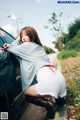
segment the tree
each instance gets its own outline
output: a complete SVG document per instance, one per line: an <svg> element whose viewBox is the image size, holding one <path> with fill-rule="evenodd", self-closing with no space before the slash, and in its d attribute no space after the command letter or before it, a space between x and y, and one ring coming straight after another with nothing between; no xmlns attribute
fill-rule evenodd
<svg viewBox="0 0 80 120"><path fill-rule="evenodd" d="M74 49L78 51L80 51L80 30L79 30L74 37L69 40L65 45L64 49L69 49L70 50Z"/></svg>
<svg viewBox="0 0 80 120"><path fill-rule="evenodd" d="M44 49L47 54L49 54L54 53L53 49L49 48L51 47L44 46Z"/></svg>
<svg viewBox="0 0 80 120"><path fill-rule="evenodd" d="M49 25L50 24L48 28L48 26L44 26L45 29L50 29L52 32L54 37L56 38L60 37L63 32L64 29L61 24L61 21L60 21L63 14L62 11L58 16L56 13L52 13L52 16L51 17L48 21Z"/></svg>
<svg viewBox="0 0 80 120"><path fill-rule="evenodd" d="M57 48L60 52L64 47L64 40L67 34L65 33L64 33L59 37L58 37L56 41L53 42L54 45L55 43L55 48Z"/></svg>
<svg viewBox="0 0 80 120"><path fill-rule="evenodd" d="M47 29L50 29L52 31L53 35L56 39L56 41L51 43L55 44L55 49L56 47L59 51L60 50L63 48L63 42L64 44L63 40L64 41L63 37L64 39L64 32L63 34L64 28L62 27L61 20L63 13L61 12L58 16L56 13L52 13L52 15L50 19L49 18L48 23L50 24L49 28L48 26L43 26Z"/></svg>
<svg viewBox="0 0 80 120"><path fill-rule="evenodd" d="M65 44L69 43L67 42L73 39L72 38L76 36L76 35L80 29L80 18L76 19L73 23L70 24L68 29L68 33L65 38Z"/></svg>

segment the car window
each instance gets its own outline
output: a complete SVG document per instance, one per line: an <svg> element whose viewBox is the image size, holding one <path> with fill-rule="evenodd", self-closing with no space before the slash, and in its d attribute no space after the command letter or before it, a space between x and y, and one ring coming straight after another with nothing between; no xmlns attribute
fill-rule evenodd
<svg viewBox="0 0 80 120"><path fill-rule="evenodd" d="M1 38L0 36L0 47L3 46L4 43L2 39Z"/></svg>
<svg viewBox="0 0 80 120"><path fill-rule="evenodd" d="M4 43L12 43L15 38L2 29L0 29L0 46L3 46Z"/></svg>

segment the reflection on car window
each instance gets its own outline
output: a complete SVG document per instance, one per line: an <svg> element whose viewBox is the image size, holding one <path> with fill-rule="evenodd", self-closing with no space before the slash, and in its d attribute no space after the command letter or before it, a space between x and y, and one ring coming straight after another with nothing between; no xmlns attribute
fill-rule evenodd
<svg viewBox="0 0 80 120"><path fill-rule="evenodd" d="M0 46L3 46L4 43L3 42L0 36Z"/></svg>
<svg viewBox="0 0 80 120"><path fill-rule="evenodd" d="M14 39L14 38L4 31L3 32L0 28L0 46L1 46L5 43L12 43Z"/></svg>

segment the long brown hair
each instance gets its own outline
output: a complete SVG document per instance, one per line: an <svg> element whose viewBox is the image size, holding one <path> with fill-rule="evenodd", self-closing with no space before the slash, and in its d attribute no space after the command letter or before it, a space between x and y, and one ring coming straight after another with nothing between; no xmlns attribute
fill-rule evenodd
<svg viewBox="0 0 80 120"><path fill-rule="evenodd" d="M26 35L28 35L30 39L31 42L34 42L39 45L42 46L41 42L40 41L39 37L36 31L33 27L27 26L29 27L23 27L25 28L21 29L20 34L20 38L21 40L21 36L25 30Z"/></svg>

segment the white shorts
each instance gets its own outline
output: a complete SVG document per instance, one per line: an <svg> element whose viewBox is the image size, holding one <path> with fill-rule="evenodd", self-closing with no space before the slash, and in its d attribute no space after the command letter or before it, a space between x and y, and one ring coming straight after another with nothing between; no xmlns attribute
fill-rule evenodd
<svg viewBox="0 0 80 120"><path fill-rule="evenodd" d="M63 97L66 95L66 81L64 77L59 71L54 68L53 67L53 71L48 67L43 67L39 70L38 71L36 75L37 82L38 82L35 86L35 88L38 94L41 95L50 95L56 97L54 98Z"/></svg>

